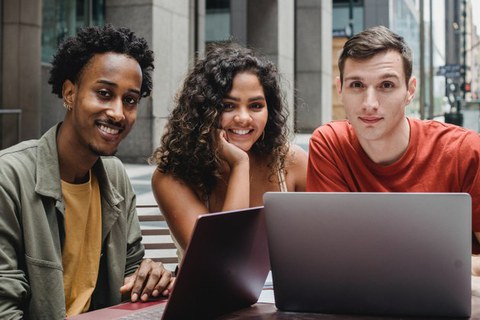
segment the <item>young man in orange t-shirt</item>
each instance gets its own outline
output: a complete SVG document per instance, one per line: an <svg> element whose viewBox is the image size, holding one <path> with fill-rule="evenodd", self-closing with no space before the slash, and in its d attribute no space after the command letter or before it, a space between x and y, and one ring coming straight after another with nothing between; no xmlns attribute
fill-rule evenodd
<svg viewBox="0 0 480 320"><path fill-rule="evenodd" d="M340 76L336 81L337 90L346 112L347 120L331 122L320 127L313 133L310 143L309 158L307 173L307 191L346 192L465 192L470 194L472 198L473 254L480 253L480 138L478 134L460 127L435 121L424 121L406 117L405 108L413 99L416 87L416 79L412 74L412 53L404 39L383 26L368 29L354 36L346 42L338 62ZM474 255L472 272L480 276L480 265Z"/></svg>

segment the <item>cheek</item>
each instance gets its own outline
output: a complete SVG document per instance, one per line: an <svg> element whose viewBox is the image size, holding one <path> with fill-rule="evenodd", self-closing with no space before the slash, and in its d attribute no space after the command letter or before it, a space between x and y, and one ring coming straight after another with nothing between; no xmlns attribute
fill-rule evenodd
<svg viewBox="0 0 480 320"><path fill-rule="evenodd" d="M129 124L132 125L134 124L137 118L137 109L136 109L129 111L125 112L125 116Z"/></svg>
<svg viewBox="0 0 480 320"><path fill-rule="evenodd" d="M265 130L268 118L261 116L263 117L258 117L254 118L254 120L255 126L258 132L263 132Z"/></svg>
<svg viewBox="0 0 480 320"><path fill-rule="evenodd" d="M222 128L226 127L226 125L230 122L230 118L228 114L223 113L220 117L219 124L220 122L220 128Z"/></svg>

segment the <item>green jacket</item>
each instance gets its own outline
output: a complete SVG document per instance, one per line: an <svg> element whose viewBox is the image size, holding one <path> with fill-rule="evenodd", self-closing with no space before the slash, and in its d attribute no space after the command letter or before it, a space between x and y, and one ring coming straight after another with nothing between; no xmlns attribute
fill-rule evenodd
<svg viewBox="0 0 480 320"><path fill-rule="evenodd" d="M48 131L38 140L26 141L4 150L0 151L0 319L64 319L66 314L63 284L62 249L65 237L64 220L64 205L61 188L56 139L59 124ZM91 310L119 303L122 299L118 289L123 285L124 277L134 272L139 265L144 255L144 248L141 242L141 234L135 207L136 203L135 195L123 166L116 157L101 157L92 169L100 184L102 211L102 250L99 274L97 285L92 298Z"/></svg>

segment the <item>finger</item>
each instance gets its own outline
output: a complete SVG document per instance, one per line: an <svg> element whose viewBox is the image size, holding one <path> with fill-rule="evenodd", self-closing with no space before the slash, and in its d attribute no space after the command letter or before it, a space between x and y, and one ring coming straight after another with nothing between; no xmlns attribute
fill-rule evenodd
<svg viewBox="0 0 480 320"><path fill-rule="evenodd" d="M143 290L141 299L144 301L149 300L147 299L151 296L158 297L160 294L169 283L171 277L171 273L165 269L161 263L154 263L150 272L149 277L145 285Z"/></svg>
<svg viewBox="0 0 480 320"><path fill-rule="evenodd" d="M152 261L148 259L144 260L143 260L136 272L136 275L133 281L131 296L131 300L132 302L136 302L141 296L146 279L148 279L150 271L152 267L151 265Z"/></svg>
<svg viewBox="0 0 480 320"><path fill-rule="evenodd" d="M219 129L219 136L221 139L222 140L226 142L228 142L228 136L225 130L223 129Z"/></svg>
<svg viewBox="0 0 480 320"><path fill-rule="evenodd" d="M138 269L133 273L133 274L124 278L124 283L122 287L120 287L120 290L121 294L127 293L128 292L132 289L134 282Z"/></svg>
<svg viewBox="0 0 480 320"><path fill-rule="evenodd" d="M152 293L153 296L156 297L160 296L160 294L164 295L168 295L169 292L168 289L170 286L171 281L172 277L172 273L166 269L162 268L164 272L162 272L159 280L156 284ZM163 292L167 291L166 294Z"/></svg>
<svg viewBox="0 0 480 320"><path fill-rule="evenodd" d="M173 289L175 282L176 277L171 277L170 281L167 288L162 292L162 295L167 296L169 296Z"/></svg>

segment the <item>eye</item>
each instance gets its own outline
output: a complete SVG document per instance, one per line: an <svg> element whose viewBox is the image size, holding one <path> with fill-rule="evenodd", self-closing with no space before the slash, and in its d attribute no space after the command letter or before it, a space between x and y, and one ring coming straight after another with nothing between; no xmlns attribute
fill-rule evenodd
<svg viewBox="0 0 480 320"><path fill-rule="evenodd" d="M389 81L385 81L387 82L383 82L381 85L381 88L386 89L391 89L395 87L393 83Z"/></svg>
<svg viewBox="0 0 480 320"><path fill-rule="evenodd" d="M250 108L258 111L264 108L265 106L264 104L260 103L254 103L250 105Z"/></svg>
<svg viewBox="0 0 480 320"><path fill-rule="evenodd" d="M234 104L228 102L224 102L222 106L223 106L223 111L226 112L232 111L235 107Z"/></svg>
<svg viewBox="0 0 480 320"><path fill-rule="evenodd" d="M102 99L110 98L112 96L109 90L101 89L102 90L98 90L97 93Z"/></svg>
<svg viewBox="0 0 480 320"><path fill-rule="evenodd" d="M130 96L126 96L123 100L125 104L132 106L134 106L138 105L139 101L139 99L135 97Z"/></svg>
<svg viewBox="0 0 480 320"><path fill-rule="evenodd" d="M352 83L351 81L350 87L355 88L363 88L363 84L361 82L357 81L353 81Z"/></svg>

